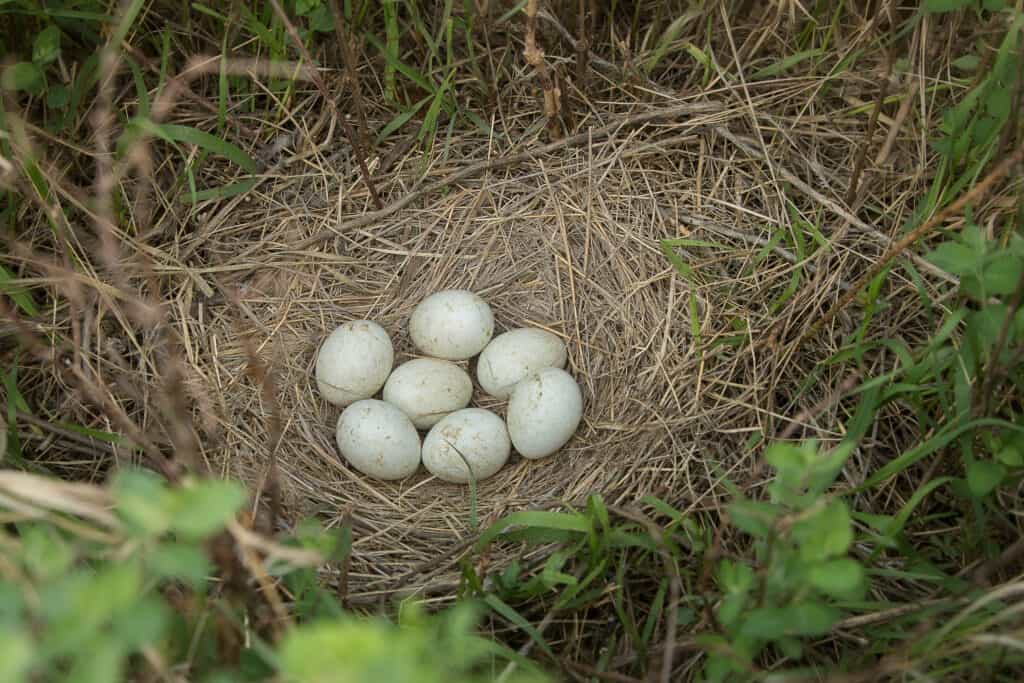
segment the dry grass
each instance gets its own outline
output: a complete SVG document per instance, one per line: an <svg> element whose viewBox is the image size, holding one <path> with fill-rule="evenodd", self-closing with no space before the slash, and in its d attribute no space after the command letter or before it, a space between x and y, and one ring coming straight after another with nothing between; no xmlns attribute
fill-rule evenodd
<svg viewBox="0 0 1024 683"><path fill-rule="evenodd" d="M480 524L510 511L577 502L596 491L615 505L652 492L689 509L714 509L723 500L722 477L758 487L757 450L744 446L753 435L776 435L798 418L788 435L834 440L845 404L830 399L845 376L841 368L821 364L856 318L842 313L822 335L798 346L793 343L890 245L929 179L928 151L920 142L939 105L919 94L919 84L940 77L928 64L929 34L911 35L909 72L895 79L894 90L909 106L889 105L870 134L870 107L887 64L882 55L863 57L854 71L752 81L750 73L792 50L793 29L785 14L729 18L711 10L720 72L702 89L684 52L655 76L659 86L636 74L624 78L598 54L588 94L565 90L576 113L562 141L548 139L543 108L513 40L490 54L501 75L491 136L460 130L424 156L416 147L392 161L382 149L368 161L386 209L375 213L357 164L317 89L303 87L271 117L231 116L259 136L234 140L267 163L259 184L243 196L190 209L166 180L176 173L173 158L155 157L155 219L141 226L129 203L121 246L126 261L152 277L131 280L137 296L159 299L167 325L143 325L131 314L88 238L56 247L43 213L34 209L23 217L21 261L57 292L67 289L57 262L68 252L85 265L79 298L58 298L37 330L68 341L84 374L159 444L181 443L166 428L170 410L160 400L173 359L161 338L173 338L202 460L214 472L250 483L256 511L265 509L272 415L279 410L283 429L276 456L284 525L311 513L335 525L351 514L356 529L349 597L365 600L413 585L449 595L455 559L474 535L468 489L419 474L398 484L369 480L347 466L336 450L332 431L339 411L318 398L311 375L317 346L327 331L347 320L372 317L392 334L400 363L413 355L405 324L417 301L442 287L472 288L492 304L499 328L541 326L563 337L585 398L584 420L576 437L556 457L536 462L517 459L478 489ZM119 425L69 383L58 366L25 372L24 389L43 415L116 431ZM98 477L121 453L53 431L27 432L34 459L80 478ZM885 293L884 334L917 341L931 332L906 273L896 269ZM845 477L853 482L905 439L895 413L854 459ZM779 229L792 234L795 217L817 226L831 245L806 260L770 240ZM871 22L846 16L836 57L873 45ZM686 237L719 245L676 249L695 275L680 277L660 250L659 240ZM853 205L845 202L859 150L870 135L882 153L869 152ZM215 116L186 102L178 106L173 120L209 129ZM250 376L253 350L273 371L276 391L268 395ZM379 128L391 115L368 94L370 128ZM201 180L207 187L229 182L230 169L212 166ZM773 309L796 269L804 273L791 300ZM548 59L558 68L573 52L558 56L556 33L549 33ZM344 81L342 72L328 69L321 74L330 88ZM440 188L436 182L475 164L477 169ZM478 394L473 403L502 412L505 406ZM367 72L364 93L381 88ZM699 335L691 331L690 295ZM949 276L924 269L935 282Z"/></svg>

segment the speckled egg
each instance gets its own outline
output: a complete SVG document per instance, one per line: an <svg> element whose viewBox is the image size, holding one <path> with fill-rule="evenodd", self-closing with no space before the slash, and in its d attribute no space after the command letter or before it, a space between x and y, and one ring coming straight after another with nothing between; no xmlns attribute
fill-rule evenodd
<svg viewBox="0 0 1024 683"><path fill-rule="evenodd" d="M428 429L450 413L469 405L473 389L471 378L463 369L451 362L432 358L421 358L411 360L398 366L384 384L383 399L401 409L418 429Z"/></svg>
<svg viewBox="0 0 1024 683"><path fill-rule="evenodd" d="M440 479L454 483L469 483L470 467L476 482L496 474L508 459L511 447L508 432L502 419L491 411L475 408L467 408L452 413L437 423L426 436L423 446L423 463L425 468Z"/></svg>
<svg viewBox="0 0 1024 683"><path fill-rule="evenodd" d="M516 449L524 458L535 459L551 455L560 449L574 435L582 416L582 397L579 387L571 375L559 368L544 368L529 375L516 385L510 397L507 414L509 435Z"/></svg>
<svg viewBox="0 0 1024 683"><path fill-rule="evenodd" d="M493 315L489 305L477 295L465 290L444 290L426 297L413 311L409 324L410 336L416 348L426 355L449 360L465 360L479 353L491 339L494 327Z"/></svg>
<svg viewBox="0 0 1024 683"><path fill-rule="evenodd" d="M477 361L477 379L482 389L491 396L501 399L508 399L515 385L532 372L547 367L564 368L567 360L566 346L558 336L544 330L532 328L517 328L496 336L484 349Z"/></svg>
<svg viewBox="0 0 1024 683"><path fill-rule="evenodd" d="M347 461L356 469L366 475L383 480L401 479L414 473L421 462L421 444L419 435L411 421L400 409L381 400L367 399L352 403L340 415L337 423L336 436L339 449Z"/></svg>
<svg viewBox="0 0 1024 683"><path fill-rule="evenodd" d="M359 400L371 397L382 387L391 371L394 358L392 342L386 331L377 323L367 320L358 320L345 323L334 330L322 343L316 361L315 376L319 392L330 404L345 406Z"/></svg>

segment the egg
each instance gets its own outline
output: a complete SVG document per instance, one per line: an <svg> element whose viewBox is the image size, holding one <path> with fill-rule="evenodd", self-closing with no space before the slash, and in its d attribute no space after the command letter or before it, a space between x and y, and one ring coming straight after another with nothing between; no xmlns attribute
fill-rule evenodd
<svg viewBox="0 0 1024 683"><path fill-rule="evenodd" d="M469 483L470 467L476 482L496 474L508 459L511 447L508 431L502 419L491 411L475 408L468 408L453 412L438 422L427 435L423 444L423 464L428 471L440 479L454 483Z"/></svg>
<svg viewBox="0 0 1024 683"><path fill-rule="evenodd" d="M392 369L394 356L392 343L386 331L377 323L367 320L358 320L345 323L334 330L322 343L316 360L315 375L318 388L324 399L334 405L345 406L359 400L371 397L383 386Z"/></svg>
<svg viewBox="0 0 1024 683"><path fill-rule="evenodd" d="M504 333L494 338L484 349L477 361L477 378L481 387L487 394L500 399L508 399L515 385L532 372L545 367L564 368L567 360L567 350L560 338L545 330L529 328L517 328Z"/></svg>
<svg viewBox="0 0 1024 683"><path fill-rule="evenodd" d="M337 423L336 438L339 449L347 461L356 469L366 475L383 480L401 479L414 473L421 462L421 445L419 435L410 419L401 410L387 402L373 399L367 399L353 402L340 415Z"/></svg>
<svg viewBox="0 0 1024 683"><path fill-rule="evenodd" d="M469 374L452 362L430 358L420 358L411 360L398 366L387 380L383 390L383 400L401 409L418 429L429 429L449 413L467 406L472 396L473 386Z"/></svg>
<svg viewBox="0 0 1024 683"><path fill-rule="evenodd" d="M449 360L464 360L476 355L487 345L493 333L494 323L493 315L488 304L476 294L465 290L443 290L427 297L414 309L409 322L409 332L414 345L426 355Z"/></svg>
<svg viewBox="0 0 1024 683"><path fill-rule="evenodd" d="M551 455L563 446L572 436L578 427L582 414L582 397L579 387L571 375L559 368L544 368L532 373L515 385L509 400L507 413L509 434L516 449L524 458L535 459Z"/></svg>

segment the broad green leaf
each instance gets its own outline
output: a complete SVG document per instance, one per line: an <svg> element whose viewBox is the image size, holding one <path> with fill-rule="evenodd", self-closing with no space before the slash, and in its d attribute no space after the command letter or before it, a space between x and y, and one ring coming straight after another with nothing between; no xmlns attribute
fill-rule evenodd
<svg viewBox="0 0 1024 683"><path fill-rule="evenodd" d="M113 482L113 493L117 511L131 531L145 535L160 535L170 527L173 514L171 507L172 500L164 480L155 474L144 470L132 469L118 472Z"/></svg>
<svg viewBox="0 0 1024 683"><path fill-rule="evenodd" d="M1016 288L1021 279L1022 272L1024 268L1021 259L1016 255L1005 251L995 255L987 262L982 273L982 281L988 294L1006 295L1011 294Z"/></svg>
<svg viewBox="0 0 1024 683"><path fill-rule="evenodd" d="M756 537L767 537L772 526L780 513L779 508L772 504L754 501L738 501L727 506L727 511L730 521L738 528Z"/></svg>
<svg viewBox="0 0 1024 683"><path fill-rule="evenodd" d="M998 460L1005 465L1012 467L1019 467L1024 466L1024 457L1019 448L1013 445L1008 445L999 450L996 455Z"/></svg>
<svg viewBox="0 0 1024 683"><path fill-rule="evenodd" d="M755 577L753 569L748 565L742 562L735 562L725 559L719 563L718 578L721 590L727 594L748 592L753 586Z"/></svg>
<svg viewBox="0 0 1024 683"><path fill-rule="evenodd" d="M951 65L958 69L965 71L974 71L980 65L980 58L976 55L965 55L951 61Z"/></svg>
<svg viewBox="0 0 1024 683"><path fill-rule="evenodd" d="M946 242L941 244L932 252L926 255L926 259L935 265L951 273L958 275L974 272L978 266L978 258L974 251L964 245L953 242Z"/></svg>
<svg viewBox="0 0 1024 683"><path fill-rule="evenodd" d="M203 539L221 530L229 520L233 518L245 502L247 495L241 484L231 481L211 479L193 482L173 492L174 500L172 505L173 515L171 526L177 532L190 539Z"/></svg>
<svg viewBox="0 0 1024 683"><path fill-rule="evenodd" d="M60 679L68 683L103 683L111 681L123 680L122 672L127 654L122 644L114 639L109 638L94 638L92 642L81 650L74 659L67 676Z"/></svg>
<svg viewBox="0 0 1024 683"><path fill-rule="evenodd" d="M162 578L183 580L193 585L198 585L205 581L212 573L210 562L202 550L194 544L163 543L152 550L146 556L146 563L152 572Z"/></svg>
<svg viewBox="0 0 1024 683"><path fill-rule="evenodd" d="M981 498L987 495L992 491L1002 482L1006 475L1006 468L1000 463L984 460L975 460L966 463L966 479L971 494L976 498Z"/></svg>
<svg viewBox="0 0 1024 683"><path fill-rule="evenodd" d="M47 90L47 97L46 104L49 109L60 109L65 107L70 100L70 92L67 87L61 84L53 84Z"/></svg>
<svg viewBox="0 0 1024 683"><path fill-rule="evenodd" d="M44 74L37 64L29 62L18 62L4 69L0 82L5 90L24 91L36 95L42 91L45 80Z"/></svg>
<svg viewBox="0 0 1024 683"><path fill-rule="evenodd" d="M838 598L846 598L854 595L864 586L864 569L858 562L848 558L842 558L815 563L809 568L808 577L811 584L826 594Z"/></svg>
<svg viewBox="0 0 1024 683"><path fill-rule="evenodd" d="M0 681L9 681L13 683L31 680L26 676L35 658L35 649L28 633L9 626L9 628L0 628Z"/></svg>
<svg viewBox="0 0 1024 683"><path fill-rule="evenodd" d="M800 547L800 556L807 561L815 561L845 555L853 541L853 531L848 509L842 501L832 500L824 507L818 510L812 515L793 524L791 534Z"/></svg>
<svg viewBox="0 0 1024 683"><path fill-rule="evenodd" d="M1012 92L1010 88L996 84L992 84L986 97L986 111L997 119L1004 120L1010 115L1012 104Z"/></svg>
<svg viewBox="0 0 1024 683"><path fill-rule="evenodd" d="M39 525L32 525L20 530L22 545L21 560L32 574L41 582L46 582L64 574L76 559L74 553L68 542L62 539L54 527Z"/></svg>
<svg viewBox="0 0 1024 683"><path fill-rule="evenodd" d="M134 650L149 645L154 645L162 638L170 622L169 610L163 602L148 596L135 601L126 609L117 615L113 628L113 634L121 643Z"/></svg>
<svg viewBox="0 0 1024 683"><path fill-rule="evenodd" d="M32 61L41 66L47 65L56 60L60 53L61 35L60 29L55 25L51 24L37 34L33 44Z"/></svg>
<svg viewBox="0 0 1024 683"><path fill-rule="evenodd" d="M767 640L775 640L785 636L821 636L827 634L840 615L838 610L828 605L810 602L793 604L783 607L770 607L754 609L748 612L740 628L740 635Z"/></svg>

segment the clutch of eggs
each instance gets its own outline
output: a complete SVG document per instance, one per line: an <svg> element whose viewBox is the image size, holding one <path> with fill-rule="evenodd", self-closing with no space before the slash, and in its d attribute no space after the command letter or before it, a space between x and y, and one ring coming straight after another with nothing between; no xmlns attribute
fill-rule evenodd
<svg viewBox="0 0 1024 683"><path fill-rule="evenodd" d="M573 437L582 417L582 395L576 382L564 369L568 356L563 340L548 331L532 328L514 328L492 339L495 321L489 305L477 294L464 290L442 290L423 299L409 319L409 335L414 345L423 355L394 367L394 349L389 335L379 324L369 320L349 321L326 336L317 355L315 375L320 394L330 403L344 408L337 421L336 438L340 452L352 467L370 477L385 480L401 479L414 473L421 464L440 480L456 483L484 480L498 472L508 459L513 446L527 460L552 456ZM484 393L507 402L507 422L490 410L469 406L473 390L472 378L457 362L476 356L476 379ZM421 443L418 430L429 430ZM383 388L382 401L373 398Z"/></svg>

